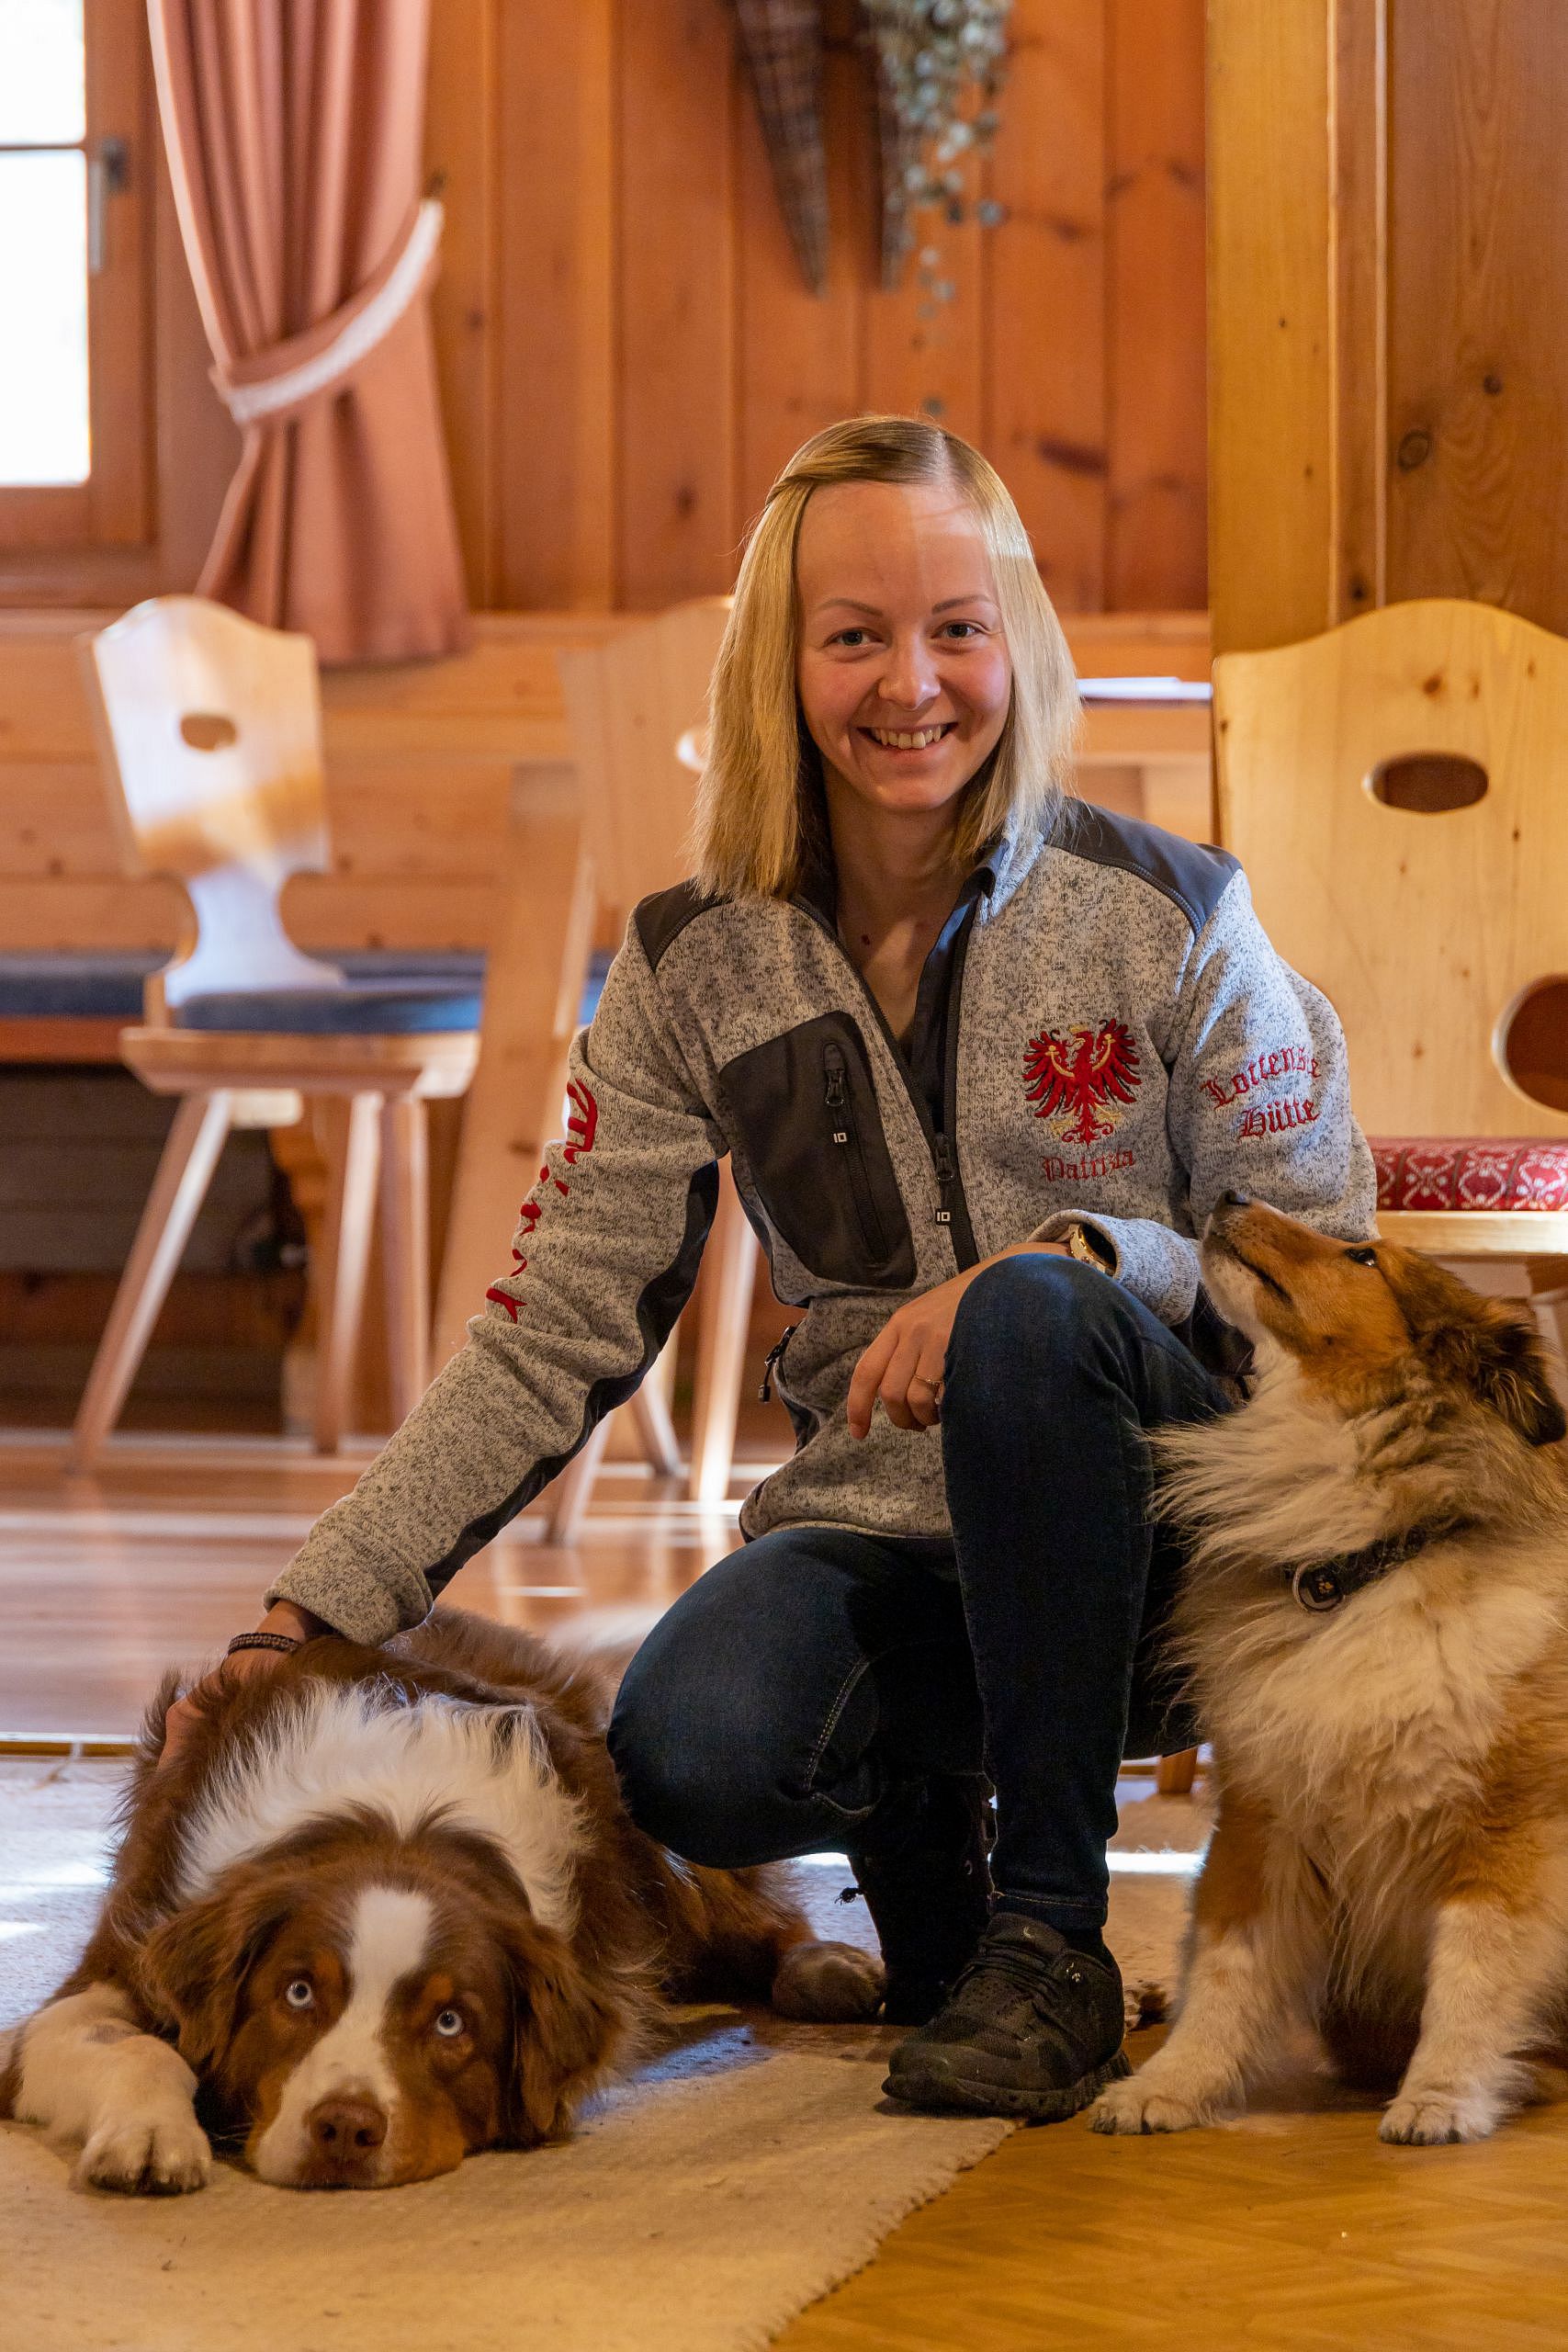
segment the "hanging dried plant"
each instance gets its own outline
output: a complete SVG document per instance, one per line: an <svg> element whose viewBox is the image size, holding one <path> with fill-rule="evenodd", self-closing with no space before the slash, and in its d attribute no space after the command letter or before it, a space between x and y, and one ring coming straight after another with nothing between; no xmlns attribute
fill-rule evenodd
<svg viewBox="0 0 1568 2352"><path fill-rule="evenodd" d="M882 166L882 277L885 288L897 288L916 240L916 215L932 208L952 226L969 217L964 163L992 141L999 120L993 105L1004 80L1010 0L863 0L867 36L876 61ZM940 248L929 244L920 253L923 291L933 300L951 300L953 288L942 275ZM984 226L1001 218L1001 207L983 201L973 208Z"/></svg>
<svg viewBox="0 0 1568 2352"><path fill-rule="evenodd" d="M819 0L735 0L741 40L755 90L781 209L803 274L813 293L825 291L828 267L829 210L822 120L823 36Z"/></svg>

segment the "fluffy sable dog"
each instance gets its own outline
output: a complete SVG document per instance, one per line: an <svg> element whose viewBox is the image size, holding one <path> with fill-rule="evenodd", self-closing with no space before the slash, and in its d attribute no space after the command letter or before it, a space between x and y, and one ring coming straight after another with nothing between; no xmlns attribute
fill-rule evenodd
<svg viewBox="0 0 1568 2352"><path fill-rule="evenodd" d="M1486 1299L1417 1254L1382 1243L1348 1247L1236 1194L1226 1195L1204 1236L1204 1282L1256 1346L1256 1390L1236 1414L1163 1438L1168 1507L1195 1540L1175 1630L1216 1756L1217 1826L1195 1893L1179 2018L1167 2043L1134 2077L1106 2090L1089 2119L1103 2132L1176 2131L1213 2120L1279 2060L1290 2027L1310 2022L1349 2079L1393 2092L1379 2127L1384 2141L1426 2144L1483 2138L1531 2086L1530 2052L1558 2048L1568 2016L1568 1483L1557 1444L1566 1425L1526 1313Z"/></svg>
<svg viewBox="0 0 1568 2352"><path fill-rule="evenodd" d="M78 2185L164 2193L199 2188L210 2176L209 2129L269 2181L297 2188L395 2186L454 2168L469 2151L559 2137L584 2097L633 2052L664 1998L752 1996L795 2018L847 2020L874 2017L881 1998L881 1967L855 1947L816 1942L781 1871L719 1871L689 1867L636 1830L624 1810L604 1739L614 1680L600 1666L559 1659L533 1638L449 1609L380 1651L324 1640L220 1695L167 1770L156 1770L175 1677L148 1714L104 1912L79 1968L0 2054L0 2110L79 2145Z"/></svg>

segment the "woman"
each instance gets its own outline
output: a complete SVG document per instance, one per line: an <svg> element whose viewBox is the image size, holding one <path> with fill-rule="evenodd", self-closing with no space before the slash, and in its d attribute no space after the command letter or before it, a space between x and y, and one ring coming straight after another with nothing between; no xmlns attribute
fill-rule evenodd
<svg viewBox="0 0 1568 2352"><path fill-rule="evenodd" d="M748 548L716 674L693 882L642 903L571 1064L571 1125L524 1209L513 1261L457 1356L351 1495L323 1516L227 1671L265 1671L275 1649L324 1629L374 1643L419 1620L453 1573L548 1481L652 1363L692 1288L726 1150L781 1295L807 1309L771 1367L796 1432L795 1456L747 1499L744 1547L710 1571L657 1625L626 1674L611 1739L633 1816L694 1861L731 1866L843 1846L882 1938L891 2019L920 2028L895 2052L888 2090L908 2102L1047 2118L1073 2112L1123 2065L1121 1979L1102 1940L1114 1783L1131 1717L1139 1748L1161 1736L1156 1635L1178 1563L1150 1521L1145 1430L1223 1409L1234 1397L1199 1298L1195 1234L1222 1189L1245 1187L1348 1238L1366 1234L1373 1198L1370 1155L1350 1117L1343 1043L1331 1011L1269 947L1233 859L1061 799L1077 706L1068 655L1011 499L978 453L925 420L870 417L817 435L781 474Z"/></svg>

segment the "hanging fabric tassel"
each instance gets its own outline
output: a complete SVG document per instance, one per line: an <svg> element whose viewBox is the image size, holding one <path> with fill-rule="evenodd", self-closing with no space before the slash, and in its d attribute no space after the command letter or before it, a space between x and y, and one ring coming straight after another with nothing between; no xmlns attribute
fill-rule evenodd
<svg viewBox="0 0 1568 2352"><path fill-rule="evenodd" d="M822 112L824 40L819 0L735 0L740 35L754 87L780 204L797 260L809 288L819 296L827 289L829 209Z"/></svg>

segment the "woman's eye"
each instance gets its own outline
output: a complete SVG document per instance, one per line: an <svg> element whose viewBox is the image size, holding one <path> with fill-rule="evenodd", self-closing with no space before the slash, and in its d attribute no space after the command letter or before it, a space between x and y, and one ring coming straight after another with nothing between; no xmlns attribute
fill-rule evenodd
<svg viewBox="0 0 1568 2352"><path fill-rule="evenodd" d="M287 2006L296 2011L303 2011L313 2006L313 1989L309 1980L298 1977L286 1986L284 1996Z"/></svg>
<svg viewBox="0 0 1568 2352"><path fill-rule="evenodd" d="M868 632L863 628L853 628L835 633L829 643L855 650L867 639Z"/></svg>
<svg viewBox="0 0 1568 2352"><path fill-rule="evenodd" d="M981 634L979 625L970 621L955 621L945 625L944 633L961 632L966 638Z"/></svg>
<svg viewBox="0 0 1568 2352"><path fill-rule="evenodd" d="M462 2034L465 2029L461 2012L452 2007L447 2007L439 2012L434 2022L434 2030L440 2038L454 2039Z"/></svg>
<svg viewBox="0 0 1568 2352"><path fill-rule="evenodd" d="M1375 1250L1369 1248L1353 1248L1346 1253L1349 1260L1357 1263L1375 1267L1378 1261Z"/></svg>

